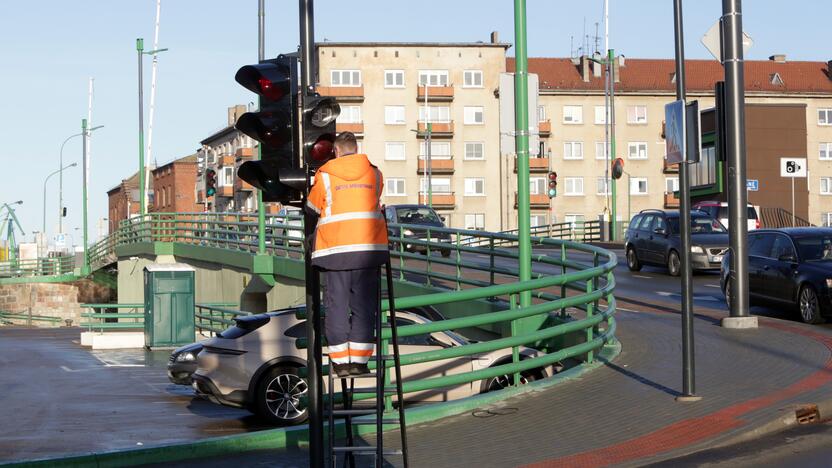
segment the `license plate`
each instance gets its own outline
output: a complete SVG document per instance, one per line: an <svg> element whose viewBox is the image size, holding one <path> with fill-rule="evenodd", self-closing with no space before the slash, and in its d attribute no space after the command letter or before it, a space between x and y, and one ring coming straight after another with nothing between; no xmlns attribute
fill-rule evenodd
<svg viewBox="0 0 832 468"><path fill-rule="evenodd" d="M713 262L721 262L723 258L723 256L721 255L715 255L717 256L713 256Z"/></svg>

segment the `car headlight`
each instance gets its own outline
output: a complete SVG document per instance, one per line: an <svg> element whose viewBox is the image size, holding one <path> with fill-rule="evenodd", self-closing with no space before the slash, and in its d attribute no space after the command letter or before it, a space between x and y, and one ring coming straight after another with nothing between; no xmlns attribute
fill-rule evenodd
<svg viewBox="0 0 832 468"><path fill-rule="evenodd" d="M704 249L700 246L691 246L691 253L704 253Z"/></svg>
<svg viewBox="0 0 832 468"><path fill-rule="evenodd" d="M832 288L832 278L827 278L826 281L826 285L828 288Z"/></svg>
<svg viewBox="0 0 832 468"><path fill-rule="evenodd" d="M407 229L403 231L404 236L413 236L413 231Z"/></svg>
<svg viewBox="0 0 832 468"><path fill-rule="evenodd" d="M190 352L186 352L177 356L176 359L177 362L191 362L196 361L196 356L194 353Z"/></svg>

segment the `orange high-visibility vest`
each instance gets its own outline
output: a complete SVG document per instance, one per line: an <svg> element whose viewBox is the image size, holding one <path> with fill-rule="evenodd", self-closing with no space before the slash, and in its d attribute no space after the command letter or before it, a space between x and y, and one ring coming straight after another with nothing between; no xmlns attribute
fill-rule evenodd
<svg viewBox="0 0 832 468"><path fill-rule="evenodd" d="M365 154L352 154L331 160L318 169L306 206L320 216L315 231L314 246L311 256L313 265L330 270L347 270L377 267L385 263L389 257L387 228L380 204L383 182L381 171L371 164Z"/></svg>

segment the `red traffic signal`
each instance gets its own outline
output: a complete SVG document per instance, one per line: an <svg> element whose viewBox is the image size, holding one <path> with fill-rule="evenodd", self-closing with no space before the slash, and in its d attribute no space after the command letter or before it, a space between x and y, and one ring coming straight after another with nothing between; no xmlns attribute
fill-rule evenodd
<svg viewBox="0 0 832 468"><path fill-rule="evenodd" d="M303 141L305 157L305 164L314 170L322 165L334 156L334 142L336 134L336 120L340 113L340 106L334 98L330 97L311 96L304 98L303 109Z"/></svg>
<svg viewBox="0 0 832 468"><path fill-rule="evenodd" d="M292 92L292 71L288 63L279 63L274 61L261 63L254 65L247 65L239 69L235 76L235 80L247 89L272 101L277 101Z"/></svg>
<svg viewBox="0 0 832 468"><path fill-rule="evenodd" d="M557 196L557 173L553 171L548 173L548 190L547 195L548 193L549 198L553 198Z"/></svg>
<svg viewBox="0 0 832 468"><path fill-rule="evenodd" d="M621 158L617 158L612 162L611 173L613 179L619 179L622 177L624 170L624 160Z"/></svg>

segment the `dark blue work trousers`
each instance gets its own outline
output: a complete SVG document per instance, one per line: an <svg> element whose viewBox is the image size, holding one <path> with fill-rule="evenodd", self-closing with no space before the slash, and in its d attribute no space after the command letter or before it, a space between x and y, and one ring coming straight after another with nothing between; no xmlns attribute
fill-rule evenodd
<svg viewBox="0 0 832 468"><path fill-rule="evenodd" d="M378 266L373 268L352 270L326 270L321 272L324 282L324 304L326 308L325 333L328 345L338 345L349 342L356 343L374 343L376 320L380 306L380 270Z"/></svg>

